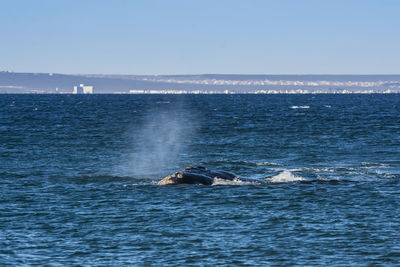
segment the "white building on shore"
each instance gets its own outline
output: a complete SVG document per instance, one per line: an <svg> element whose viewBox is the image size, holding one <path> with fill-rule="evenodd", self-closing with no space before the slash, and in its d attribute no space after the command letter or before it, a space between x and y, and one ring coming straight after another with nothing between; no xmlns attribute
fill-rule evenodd
<svg viewBox="0 0 400 267"><path fill-rule="evenodd" d="M74 86L73 94L93 94L93 86L86 86L83 84L78 85L80 86Z"/></svg>

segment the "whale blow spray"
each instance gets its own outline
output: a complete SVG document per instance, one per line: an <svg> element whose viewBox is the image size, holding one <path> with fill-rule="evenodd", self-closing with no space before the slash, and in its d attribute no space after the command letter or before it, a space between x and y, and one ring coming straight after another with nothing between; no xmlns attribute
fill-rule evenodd
<svg viewBox="0 0 400 267"><path fill-rule="evenodd" d="M131 135L133 146L133 151L131 155L129 167L131 176L145 176L152 177L162 175L180 167L183 163L186 149L195 129L194 120L188 117L188 112L178 108L171 110L163 110L155 112L151 112L144 117L143 121L134 127Z"/></svg>

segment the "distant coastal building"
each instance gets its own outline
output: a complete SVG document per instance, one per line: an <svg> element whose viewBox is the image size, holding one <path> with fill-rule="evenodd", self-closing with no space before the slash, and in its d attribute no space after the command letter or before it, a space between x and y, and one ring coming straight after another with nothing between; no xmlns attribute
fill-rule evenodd
<svg viewBox="0 0 400 267"><path fill-rule="evenodd" d="M74 86L73 94L93 94L93 86L86 86L83 84L78 85L80 86Z"/></svg>

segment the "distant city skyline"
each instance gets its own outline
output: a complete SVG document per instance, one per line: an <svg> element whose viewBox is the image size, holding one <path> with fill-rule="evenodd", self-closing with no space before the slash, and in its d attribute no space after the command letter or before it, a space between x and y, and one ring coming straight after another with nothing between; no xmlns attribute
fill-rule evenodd
<svg viewBox="0 0 400 267"><path fill-rule="evenodd" d="M67 93L82 94L102 93L125 94L129 93L142 94L232 94L236 93L265 94L290 94L349 93L400 93L400 75L220 75L216 74L200 75L149 75L145 76L137 75L71 75L51 73L28 73L0 72L0 93L47 93L54 94Z"/></svg>
<svg viewBox="0 0 400 267"><path fill-rule="evenodd" d="M0 71L81 74L134 74L141 75L202 74L206 73L229 74L400 74L400 37L398 33L400 26L400 1L392 0L352 0L320 1L316 0L248 1L220 0L182 1L121 1L87 1L65 0L54 1L2 0L0 11L1 40L0 45Z"/></svg>

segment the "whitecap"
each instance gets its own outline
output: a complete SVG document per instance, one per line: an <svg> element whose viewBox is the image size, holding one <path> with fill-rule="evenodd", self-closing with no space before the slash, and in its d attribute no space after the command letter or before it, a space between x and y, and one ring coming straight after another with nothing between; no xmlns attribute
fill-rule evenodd
<svg viewBox="0 0 400 267"><path fill-rule="evenodd" d="M303 105L305 106L291 106L292 109L308 109L311 107L307 105Z"/></svg>
<svg viewBox="0 0 400 267"><path fill-rule="evenodd" d="M296 176L291 172L289 170L285 170L283 171L277 175L274 176L268 179L269 182L274 183L284 183L291 182L304 181L305 179L301 177Z"/></svg>

